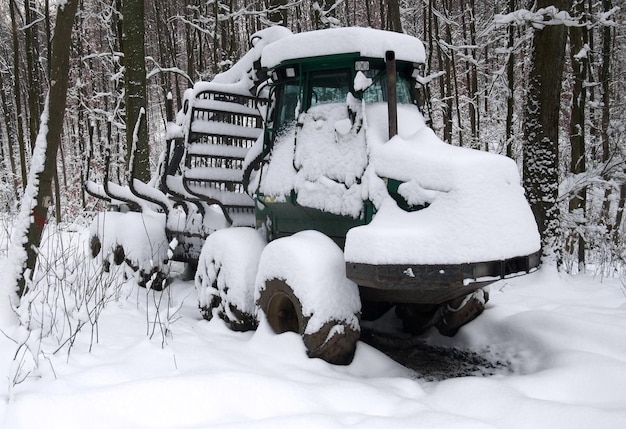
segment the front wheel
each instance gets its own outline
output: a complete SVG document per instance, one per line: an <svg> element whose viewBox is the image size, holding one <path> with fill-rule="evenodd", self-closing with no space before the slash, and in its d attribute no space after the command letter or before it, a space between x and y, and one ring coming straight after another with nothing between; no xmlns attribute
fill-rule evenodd
<svg viewBox="0 0 626 429"><path fill-rule="evenodd" d="M345 365L352 362L355 352L357 342L360 336L360 331L356 330L348 323L338 320L328 320L311 333L306 330L311 317L304 315L301 302L290 285L281 279L271 279L266 282L266 286L261 292L257 303L266 315L269 324L276 333L293 332L300 334L307 350L307 355L312 358L320 358L332 364Z"/></svg>
<svg viewBox="0 0 626 429"><path fill-rule="evenodd" d="M295 332L302 336L309 357L322 359L333 364L349 364L353 359L360 334L360 311L361 307L358 286L345 277L345 263L341 249L329 238L316 231L304 231L289 237L277 239L267 245L262 254L255 286L255 299L257 307L265 315L270 326L276 333Z"/></svg>

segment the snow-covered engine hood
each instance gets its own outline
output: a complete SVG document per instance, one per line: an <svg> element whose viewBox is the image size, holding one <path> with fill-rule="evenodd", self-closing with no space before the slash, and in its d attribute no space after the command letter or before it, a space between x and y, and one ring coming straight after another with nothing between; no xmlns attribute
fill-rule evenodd
<svg viewBox="0 0 626 429"><path fill-rule="evenodd" d="M534 217L525 198L516 164L510 159L499 155L450 145L443 142L421 121L421 115L402 109L399 113L399 135L387 142L384 135L386 128L385 105L367 106L367 139L369 151L369 197L377 207L377 214L370 224L350 230L346 240L345 257L348 262L379 264L454 264L498 260L535 253L540 247L540 239ZM390 178L403 182L398 191L411 205L429 204L427 208L413 212L402 211L388 194L383 181L376 178Z"/></svg>

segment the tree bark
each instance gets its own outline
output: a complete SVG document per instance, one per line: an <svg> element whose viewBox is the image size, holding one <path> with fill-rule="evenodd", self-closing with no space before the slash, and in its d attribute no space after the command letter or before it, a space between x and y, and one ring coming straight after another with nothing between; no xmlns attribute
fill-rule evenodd
<svg viewBox="0 0 626 429"><path fill-rule="evenodd" d="M558 140L561 85L565 58L566 30L563 25L547 25L542 29L534 30L529 76L527 85L528 91L525 108L523 160L523 180L529 202L537 222L545 255L556 260L557 266L561 266L561 240L560 211L557 203L559 179L558 171L559 165L559 153ZM541 0L536 4L538 8L553 5L562 10L569 10L568 2L564 0L555 1Z"/></svg>
<svg viewBox="0 0 626 429"><path fill-rule="evenodd" d="M19 52L20 48L17 31L17 21L15 0L10 0L9 4L12 27L12 38L14 54L13 58L14 62L13 67L14 81L15 110L17 118L17 135L19 151L22 190L26 185L27 179L26 150L23 123L23 117L21 97L20 72L20 67Z"/></svg>
<svg viewBox="0 0 626 429"><path fill-rule="evenodd" d="M513 25L509 25L508 30L508 49L509 49L507 65L507 82L508 86L507 103L507 108L505 128L505 135L506 155L511 158L514 158L513 149L513 122L514 106L515 78L514 67L515 63L514 40L515 27ZM509 0L509 13L512 13L516 8L515 0Z"/></svg>
<svg viewBox="0 0 626 429"><path fill-rule="evenodd" d="M145 52L144 35L145 31L144 18L144 0L124 0L122 4L123 24L123 46L125 71L124 76L125 95L127 162L133 161L135 165L129 166L129 170L134 170L137 179L146 182L150 180L149 152L147 123L145 114L147 107ZM134 154L130 153L135 144L136 150Z"/></svg>
<svg viewBox="0 0 626 429"><path fill-rule="evenodd" d="M24 12L26 29L25 30L25 52L27 68L27 80L26 84L27 88L29 135L31 147L35 142L39 127L39 121L41 113L41 84L40 79L39 62L35 59L39 57L38 46L38 41L36 35L36 28L32 22L32 12L30 6L30 1L24 1Z"/></svg>
<svg viewBox="0 0 626 429"><path fill-rule="evenodd" d="M395 32L402 33L403 31L401 21L401 16L399 4L399 0L387 0L387 10L388 22L387 29Z"/></svg>
<svg viewBox="0 0 626 429"><path fill-rule="evenodd" d="M2 75L0 72L0 99L4 113L5 128L7 135L7 153L8 157L13 180L14 188L16 192L19 188L19 185L13 150L13 143L16 137L16 134L13 123L11 119L12 118L10 106L6 94Z"/></svg>
<svg viewBox="0 0 626 429"><path fill-rule="evenodd" d="M581 52L587 41L586 29L582 27L571 27L569 31L570 47L570 63L572 67L573 82L572 89L572 99L570 121L570 150L571 157L570 172L575 175L584 173L586 169L585 148L585 112L586 96L585 81L587 77L587 56ZM580 234L580 227L584 226L587 194L587 189L583 188L573 195L569 203L569 210L573 217L573 230L570 235L569 251L577 258L579 271L584 271L585 261L585 245L584 236ZM584 6L582 1L578 0L574 8L575 16L581 16L584 12Z"/></svg>
<svg viewBox="0 0 626 429"><path fill-rule="evenodd" d="M601 113L601 130L602 162L607 162L610 157L610 139L609 135L610 121L610 101L611 91L610 87L611 71L612 39L612 29L608 26L602 26L602 60L599 75L601 87L602 108ZM612 233L612 222L610 218L611 198L612 189L608 187L605 191L602 212L603 222L607 227L609 233ZM603 0L602 2L604 11L607 12L612 8L612 0ZM614 238L614 243L618 246L618 240ZM618 224L615 232L619 232L619 226ZM618 233L613 236L617 237Z"/></svg>
<svg viewBox="0 0 626 429"><path fill-rule="evenodd" d="M16 276L18 297L26 293L26 278L32 279L37 258L37 254L51 201L51 187L56 167L57 153L60 145L65 111L69 74L69 59L71 48L71 34L79 0L67 0L63 7L58 7L54 36L52 42L52 56L50 84L35 149L27 186L21 207L20 218L29 222L17 225L12 242L19 246L25 236L24 249L25 258L13 265L19 270Z"/></svg>

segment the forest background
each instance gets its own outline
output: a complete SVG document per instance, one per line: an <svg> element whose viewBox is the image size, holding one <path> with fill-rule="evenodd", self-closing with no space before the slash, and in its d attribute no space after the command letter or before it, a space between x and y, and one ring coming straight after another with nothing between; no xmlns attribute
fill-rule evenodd
<svg viewBox="0 0 626 429"><path fill-rule="evenodd" d="M258 0L155 0L149 1L79 0L69 47L70 69L66 111L54 175L49 221L81 223L105 206L85 193L83 186L85 179L102 180L105 155L110 154L114 166L111 179L125 184L129 151L126 122L131 123L124 74L130 71L128 46L140 44L146 49L140 74L145 75L147 123L145 164L153 173L165 144L166 98L169 92L179 108L184 90L199 80L208 80L233 64L250 48L250 35L270 25L281 24L296 32L339 26L364 26L404 32L422 39L427 49L426 77L430 98L423 108L438 136L452 144L500 153L515 159L523 172L528 197L538 219L544 242L562 267L574 273L591 268L606 276L624 270L626 259L623 215L626 195L626 11L611 0L592 1L446 0ZM0 3L0 213L7 217L17 214L27 181L27 176L50 82L52 43L58 0L10 0ZM540 104L555 117L554 138L536 139L533 107ZM541 87L541 65L556 70L553 84ZM557 98L549 102L539 98L552 87ZM131 20L143 27L142 31L127 32ZM124 21L124 7L137 7Z"/></svg>

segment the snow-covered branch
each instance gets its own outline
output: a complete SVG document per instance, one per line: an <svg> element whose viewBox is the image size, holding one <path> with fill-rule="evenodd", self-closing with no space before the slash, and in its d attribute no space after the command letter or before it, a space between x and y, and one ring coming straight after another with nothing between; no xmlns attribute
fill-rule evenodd
<svg viewBox="0 0 626 429"><path fill-rule="evenodd" d="M553 6L539 9L536 11L531 11L526 9L522 9L506 14L496 14L493 21L498 25L511 25L509 24L524 25L528 24L537 29L542 29L547 26L561 25L570 26L582 26L587 25L578 18L573 17L566 11L560 10Z"/></svg>

